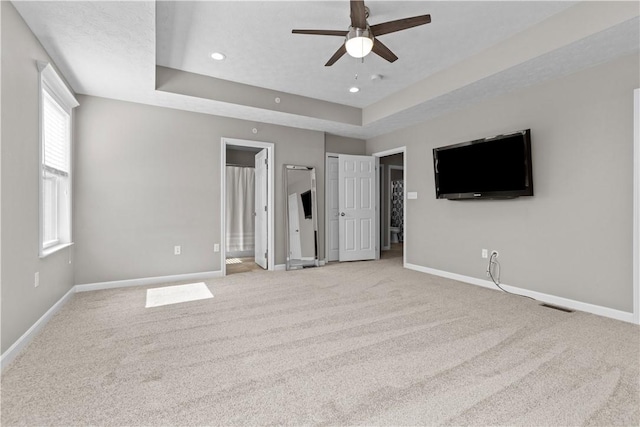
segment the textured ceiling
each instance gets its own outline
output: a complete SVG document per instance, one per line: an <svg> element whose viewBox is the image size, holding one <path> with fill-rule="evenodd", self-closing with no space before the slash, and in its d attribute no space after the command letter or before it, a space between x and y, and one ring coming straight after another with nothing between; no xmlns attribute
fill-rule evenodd
<svg viewBox="0 0 640 427"><path fill-rule="evenodd" d="M340 38L290 34L291 28L342 29L348 25L348 1L337 1L259 2L220 1L204 2L13 2L76 92L86 94L282 125L318 130L347 136L367 138L389 132L502 93L561 76L639 50L638 2L616 5L567 2L421 2L368 1L371 24L430 12L433 23L380 38L401 58L392 65L372 55L362 62L345 56L331 68L323 65L340 44ZM209 76L248 93L255 85L256 97L270 88L283 102L267 106L212 98L177 90L156 90L156 65ZM319 108L332 108L328 102L362 108L363 126L325 119L326 115L300 114L280 108L294 97L287 94L300 95L307 106L317 102ZM214 62L209 55L216 50L228 55L224 62ZM345 90L355 82L363 90L354 96ZM383 80L373 83L369 76L382 73Z"/></svg>
<svg viewBox="0 0 640 427"><path fill-rule="evenodd" d="M345 55L331 67L323 66L344 40L340 37L297 35L291 33L292 28L347 30L349 23L349 1L241 2L158 2L157 7L157 61L159 65L342 104L364 107L486 48L570 6L573 2L427 2L369 1L370 15L368 22L372 24L428 13L433 18L430 24L379 37L400 58L392 64L373 54L369 55L362 61ZM215 51L227 54L226 61L213 61L209 55ZM349 93L348 88L353 85L360 86L362 90L356 94ZM369 77L374 74L383 75L383 80L372 82Z"/></svg>

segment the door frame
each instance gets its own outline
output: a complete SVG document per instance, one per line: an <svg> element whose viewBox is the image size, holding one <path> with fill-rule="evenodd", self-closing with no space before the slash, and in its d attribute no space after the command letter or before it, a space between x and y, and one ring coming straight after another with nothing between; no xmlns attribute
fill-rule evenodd
<svg viewBox="0 0 640 427"><path fill-rule="evenodd" d="M236 146L267 149L267 213L268 217L267 224L267 244L268 252L267 256L268 270L272 272L275 268L274 263L275 256L274 243L274 158L275 143L245 140L223 137L221 139L221 181L220 191L221 197L220 209L221 226L220 251L221 271L222 277L226 276L226 246L225 242L226 238L226 151L228 146Z"/></svg>
<svg viewBox="0 0 640 427"><path fill-rule="evenodd" d="M633 186L633 272L633 323L640 324L640 87L634 90L634 149L633 162L634 160L633 175L634 179Z"/></svg>
<svg viewBox="0 0 640 427"><path fill-rule="evenodd" d="M406 198L407 190L407 177L408 173L407 164L407 146L402 146L391 149L370 154L373 156L379 158L401 153L403 154L403 177L404 181L403 194L404 205L403 214L404 234L403 247L403 267L406 267L407 261L407 241L410 235L408 231L407 216L407 196ZM377 194L379 199L380 193L380 188L377 188ZM380 217L378 221L382 220Z"/></svg>
<svg viewBox="0 0 640 427"><path fill-rule="evenodd" d="M377 259L381 258L380 257L380 253L385 250L390 250L390 245L389 247L384 244L385 242L383 232L383 206L382 189L384 189L383 182L386 175L386 166L378 162L378 175L376 184L378 189L376 197L376 201L378 208L378 215L379 217L377 221L378 233L378 242Z"/></svg>
<svg viewBox="0 0 640 427"><path fill-rule="evenodd" d="M386 186L389 193L387 199L387 216L389 220L389 224L387 224L386 233L386 237L389 244L388 249L392 248L391 247L390 225L391 221L391 205L392 189L391 170L403 170L403 181L404 179L404 166L392 165L386 165L388 170L388 176L387 174L388 180L384 183L389 185ZM403 200L403 217L404 215L404 208L405 200ZM404 155L403 160L404 162Z"/></svg>
<svg viewBox="0 0 640 427"><path fill-rule="evenodd" d="M324 229L325 231L325 261L329 263L329 257L330 229L329 225L330 215L330 203L328 203L329 191L329 183L328 164L329 158L338 158L339 154L331 152L325 152L325 159L325 199L324 203L325 213L324 217L325 225Z"/></svg>

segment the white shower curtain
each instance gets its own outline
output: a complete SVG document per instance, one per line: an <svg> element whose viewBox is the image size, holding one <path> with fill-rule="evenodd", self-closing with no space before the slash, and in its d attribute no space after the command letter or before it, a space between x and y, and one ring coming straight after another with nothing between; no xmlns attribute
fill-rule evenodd
<svg viewBox="0 0 640 427"><path fill-rule="evenodd" d="M255 170L251 167L226 166L226 248L227 256L235 257L246 256L252 256L255 249L254 214L255 194Z"/></svg>

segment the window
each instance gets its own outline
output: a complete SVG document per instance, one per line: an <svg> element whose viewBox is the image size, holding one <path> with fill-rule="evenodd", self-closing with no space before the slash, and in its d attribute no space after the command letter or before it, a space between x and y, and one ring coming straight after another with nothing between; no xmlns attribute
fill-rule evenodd
<svg viewBox="0 0 640 427"><path fill-rule="evenodd" d="M43 257L71 244L71 175L72 171L71 162L71 129L72 111L78 104L72 94L49 63L39 63L40 75L40 129L41 133L40 142L40 229L40 256Z"/></svg>

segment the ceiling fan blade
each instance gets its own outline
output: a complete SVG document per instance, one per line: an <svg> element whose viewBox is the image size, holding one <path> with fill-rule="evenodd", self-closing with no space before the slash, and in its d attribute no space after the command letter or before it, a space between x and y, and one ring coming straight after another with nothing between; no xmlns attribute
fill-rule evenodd
<svg viewBox="0 0 640 427"><path fill-rule="evenodd" d="M366 18L366 12L364 2L363 0L351 0L350 3L351 19L351 23L352 27L363 29L366 29L367 25Z"/></svg>
<svg viewBox="0 0 640 427"><path fill-rule="evenodd" d="M398 58L388 47L378 40L376 39L374 42L372 50L376 54L391 63L395 62Z"/></svg>
<svg viewBox="0 0 640 427"><path fill-rule="evenodd" d="M325 65L326 66L330 66L332 65L346 53L346 48L344 43L340 47L329 60Z"/></svg>
<svg viewBox="0 0 640 427"><path fill-rule="evenodd" d="M293 35L294 34L320 35L335 36L343 36L343 37L347 35L348 31L336 30L303 30L296 29L292 30Z"/></svg>
<svg viewBox="0 0 640 427"><path fill-rule="evenodd" d="M418 26L430 23L432 18L428 14L424 15L401 19L378 24L377 24L370 27L372 34L377 37L382 35L399 31Z"/></svg>

